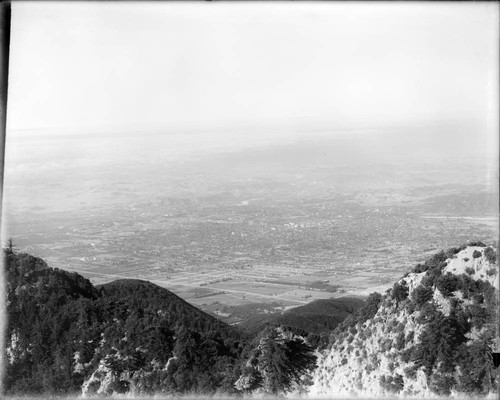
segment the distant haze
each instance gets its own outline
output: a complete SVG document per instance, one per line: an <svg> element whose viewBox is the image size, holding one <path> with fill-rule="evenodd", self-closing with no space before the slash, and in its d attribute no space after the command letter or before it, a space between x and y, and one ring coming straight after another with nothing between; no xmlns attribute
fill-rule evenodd
<svg viewBox="0 0 500 400"><path fill-rule="evenodd" d="M158 257L196 265L208 254L220 263L219 244L228 241L227 250L249 254L266 248L270 232L276 232L276 246L303 246L310 259L319 237L343 238L317 263L331 262L331 251L348 251L357 264L359 234L368 234L366 248L379 248L404 237L406 248L398 260L414 257L414 248L444 247L470 238L470 232L490 237L497 225L498 200L498 4L489 3L322 3L115 2L14 2L12 6L12 32L4 202L3 235L59 266L74 262L75 254L121 254L129 248L128 237L147 246L181 241L179 247L163 248ZM291 237L285 225L303 215L305 230ZM426 217L489 218L493 222L448 220L430 219ZM329 231L337 215L352 215L353 223L341 221ZM191 260L181 252L195 242L199 244ZM226 232L222 227L236 220L244 224ZM275 263L265 252L253 261ZM84 247L98 241L104 246L100 251ZM394 237L394 225L406 230ZM234 241L233 231L240 232L241 243ZM256 229L254 220L267 229Z"/></svg>
<svg viewBox="0 0 500 400"><path fill-rule="evenodd" d="M8 127L12 134L18 129L61 129L65 131L140 130L216 129L238 127L332 128L377 127L393 124L411 125L416 122L470 120L488 122L490 131L495 130L498 107L498 5L493 3L299 3L260 3L96 2L13 2L11 64L9 88Z"/></svg>

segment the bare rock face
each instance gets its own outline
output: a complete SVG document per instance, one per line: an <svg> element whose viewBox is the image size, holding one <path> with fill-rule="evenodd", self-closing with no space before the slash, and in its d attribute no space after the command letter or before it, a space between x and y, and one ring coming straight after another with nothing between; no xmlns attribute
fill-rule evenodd
<svg viewBox="0 0 500 400"><path fill-rule="evenodd" d="M483 246L466 246L439 253L423 265L418 265L382 296L375 314L366 320L360 314L348 319L331 334L329 347L320 353L309 394L316 398L354 395L367 397L412 396L423 398L450 395L466 396L473 395L484 395L496 392L496 373L492 362L491 351L495 338L495 326L498 292L498 268L494 248Z"/></svg>
<svg viewBox="0 0 500 400"><path fill-rule="evenodd" d="M86 380L82 386L82 396L112 394L113 392L112 387L117 379L116 374L113 373L112 369L105 365L104 362L101 362L96 370L92 374L89 379Z"/></svg>

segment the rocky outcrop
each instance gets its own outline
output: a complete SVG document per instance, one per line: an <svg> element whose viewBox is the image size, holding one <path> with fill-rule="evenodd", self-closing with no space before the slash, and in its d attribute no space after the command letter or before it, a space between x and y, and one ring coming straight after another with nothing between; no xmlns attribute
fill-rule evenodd
<svg viewBox="0 0 500 400"><path fill-rule="evenodd" d="M465 395L493 393L496 389L495 380L496 375L491 359L491 350L495 334L495 324L498 289L498 267L492 254L493 249L481 246L469 246L438 254L426 264L417 266L385 293L374 316L366 320L352 318L337 329L331 337L329 347L320 353L309 394L314 398L354 395L372 397L403 396L432 397L440 395Z"/></svg>

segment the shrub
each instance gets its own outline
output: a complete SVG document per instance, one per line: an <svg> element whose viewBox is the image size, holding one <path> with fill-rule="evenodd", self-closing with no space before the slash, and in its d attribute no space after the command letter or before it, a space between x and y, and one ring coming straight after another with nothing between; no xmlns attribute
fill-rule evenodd
<svg viewBox="0 0 500 400"><path fill-rule="evenodd" d="M414 380L416 378L418 367L417 367L413 365L404 369L405 376L410 379Z"/></svg>
<svg viewBox="0 0 500 400"><path fill-rule="evenodd" d="M408 363L411 359L411 357L414 349L413 347L408 349L407 349L403 351L400 355L401 359L404 363Z"/></svg>
<svg viewBox="0 0 500 400"><path fill-rule="evenodd" d="M428 267L425 266L425 264L418 263L417 265L413 267L412 272L415 273L420 273L424 272L428 270Z"/></svg>
<svg viewBox="0 0 500 400"><path fill-rule="evenodd" d="M484 302L484 295L481 293L474 293L472 297L473 303L478 304L483 304Z"/></svg>
<svg viewBox="0 0 500 400"><path fill-rule="evenodd" d="M347 364L348 360L347 362L347 358L343 357L345 358L342 358L341 363L341 365L343 365Z"/></svg>
<svg viewBox="0 0 500 400"><path fill-rule="evenodd" d="M405 327L405 324L401 322L399 322L396 326L394 330L396 331L394 332L400 332L404 331Z"/></svg>
<svg viewBox="0 0 500 400"><path fill-rule="evenodd" d="M384 376L384 375L380 377L380 384L385 391L392 393L399 393L404 387L404 380L402 375L396 374L394 377L390 376Z"/></svg>
<svg viewBox="0 0 500 400"><path fill-rule="evenodd" d="M374 292L369 295L366 302L366 305L360 309L358 309L359 313L358 320L361 323L363 323L369 319L373 318L377 312L379 308L382 297L381 293Z"/></svg>
<svg viewBox="0 0 500 400"><path fill-rule="evenodd" d="M497 293L495 289L489 282L485 281L478 281L481 282L481 293L483 293L484 298L486 305L489 309L496 309L497 307L497 298L496 293Z"/></svg>
<svg viewBox="0 0 500 400"><path fill-rule="evenodd" d="M469 260L469 259L470 258L466 257L462 259L466 262L470 261Z"/></svg>
<svg viewBox="0 0 500 400"><path fill-rule="evenodd" d="M397 350L401 350L404 348L405 344L405 336L403 332L400 332L396 338L396 342L395 346Z"/></svg>
<svg viewBox="0 0 500 400"><path fill-rule="evenodd" d="M417 319L417 322L421 324L421 323L425 323L429 322L441 313L437 310L437 309L436 305L431 303L426 303L422 308L420 314Z"/></svg>
<svg viewBox="0 0 500 400"><path fill-rule="evenodd" d="M393 346L392 339L388 339L384 340L382 347L381 345L383 351L386 352L390 351L391 350Z"/></svg>
<svg viewBox="0 0 500 400"><path fill-rule="evenodd" d="M450 306L452 310L455 309L456 309L464 302L454 297L450 299Z"/></svg>
<svg viewBox="0 0 500 400"><path fill-rule="evenodd" d="M440 251L439 253L435 254L432 258L425 262L425 264L429 266L429 269L440 268L444 268L442 267L446 266L446 261L449 257L447 255L444 251Z"/></svg>
<svg viewBox="0 0 500 400"><path fill-rule="evenodd" d="M472 241L467 243L468 246L477 247L486 247L486 243L485 245L482 241Z"/></svg>
<svg viewBox="0 0 500 400"><path fill-rule="evenodd" d="M475 303L481 304L485 302L487 307L491 307L492 308L496 307L496 303L495 290L493 286L488 282L483 280L475 280L471 278L465 274L459 275L459 289L463 292L464 299L468 299L472 298Z"/></svg>
<svg viewBox="0 0 500 400"><path fill-rule="evenodd" d="M467 274L472 275L475 273L475 269L471 267L466 267L465 270Z"/></svg>
<svg viewBox="0 0 500 400"><path fill-rule="evenodd" d="M409 288L404 284L395 283L393 287L392 294L392 296L398 303L404 301L407 297L408 299Z"/></svg>
<svg viewBox="0 0 500 400"><path fill-rule="evenodd" d="M418 306L422 306L425 303L432 299L433 295L433 291L432 288L423 285L419 285L412 293L412 295L413 299Z"/></svg>
<svg viewBox="0 0 500 400"><path fill-rule="evenodd" d="M408 314L412 314L416 311L417 307L416 303L414 302L408 302L406 305L406 309L408 312Z"/></svg>
<svg viewBox="0 0 500 400"><path fill-rule="evenodd" d="M419 263L412 270L413 273L419 273L423 272L437 268L441 269L446 266L446 260L451 257L455 254L459 252L462 248L454 248L447 251L448 252L441 251L433 256L423 264Z"/></svg>
<svg viewBox="0 0 500 400"><path fill-rule="evenodd" d="M489 262L492 264L496 263L496 253L494 249L490 247L487 247L484 251L484 255L488 261Z"/></svg>
<svg viewBox="0 0 500 400"><path fill-rule="evenodd" d="M446 374L435 373L432 377L430 385L430 389L440 396L449 396L454 385L455 381L454 377Z"/></svg>
<svg viewBox="0 0 500 400"><path fill-rule="evenodd" d="M458 290L459 282L459 278L453 274L448 272L444 275L440 276L436 281L436 286L445 297L450 297L454 291Z"/></svg>
<svg viewBox="0 0 500 400"><path fill-rule="evenodd" d="M480 329L486 324L492 321L492 312L486 308L478 305L473 304L466 307L466 309L470 316L470 320L472 324L476 329Z"/></svg>
<svg viewBox="0 0 500 400"><path fill-rule="evenodd" d="M482 253L480 251L476 250L474 250L473 255L472 253L473 258L478 258L482 256Z"/></svg>
<svg viewBox="0 0 500 400"><path fill-rule="evenodd" d="M496 275L497 271L496 268L490 268L492 269L488 269L486 272L487 275L490 276Z"/></svg>
<svg viewBox="0 0 500 400"><path fill-rule="evenodd" d="M476 281L467 275L466 274L462 274L458 277L459 279L459 283L458 288L462 291L464 300L465 299L469 299L472 293L476 292L477 281Z"/></svg>
<svg viewBox="0 0 500 400"><path fill-rule="evenodd" d="M461 245L463 246L455 247L451 248L446 251L445 254L446 254L448 258L450 258L454 255L455 255L467 247L467 245Z"/></svg>
<svg viewBox="0 0 500 400"><path fill-rule="evenodd" d="M427 272L426 276L422 279L421 284L422 285L426 287L433 287L437 279L442 275L442 271L438 268L434 268L434 269Z"/></svg>
<svg viewBox="0 0 500 400"><path fill-rule="evenodd" d="M406 342L409 342L413 340L414 336L414 331L412 330L413 331L409 331L406 336Z"/></svg>

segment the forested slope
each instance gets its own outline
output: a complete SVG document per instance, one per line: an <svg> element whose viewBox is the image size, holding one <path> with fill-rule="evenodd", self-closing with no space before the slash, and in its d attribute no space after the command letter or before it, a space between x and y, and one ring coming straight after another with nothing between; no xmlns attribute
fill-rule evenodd
<svg viewBox="0 0 500 400"><path fill-rule="evenodd" d="M223 389L233 392L233 373L245 342L244 334L197 309L167 290L145 281L131 280L116 281L96 288L86 279L77 274L49 268L43 260L27 255L7 251L5 265L7 281L7 304L8 320L5 355L7 362L3 384L6 393L81 393L97 393L108 394L133 390L141 393L166 392L201 392L208 393Z"/></svg>
<svg viewBox="0 0 500 400"><path fill-rule="evenodd" d="M290 334L283 336L276 330L267 330L256 337L226 324L194 307L169 291L149 282L137 280L118 280L95 288L88 280L77 274L51 268L41 259L7 249L4 253L4 268L7 281L7 306L8 322L5 334L3 390L5 394L27 395L54 394L110 395L128 393L133 395L170 394L198 394L209 395L217 393L226 395L255 391L277 394L289 390L294 382L299 382L303 372L314 367L312 349L302 337ZM236 385L236 381L249 372L249 367L256 379L250 387ZM292 360L301 354L308 363L293 364ZM270 351L264 351L259 341L264 338ZM249 359L258 360L258 365L248 366ZM274 372L270 373L263 366L272 366Z"/></svg>

